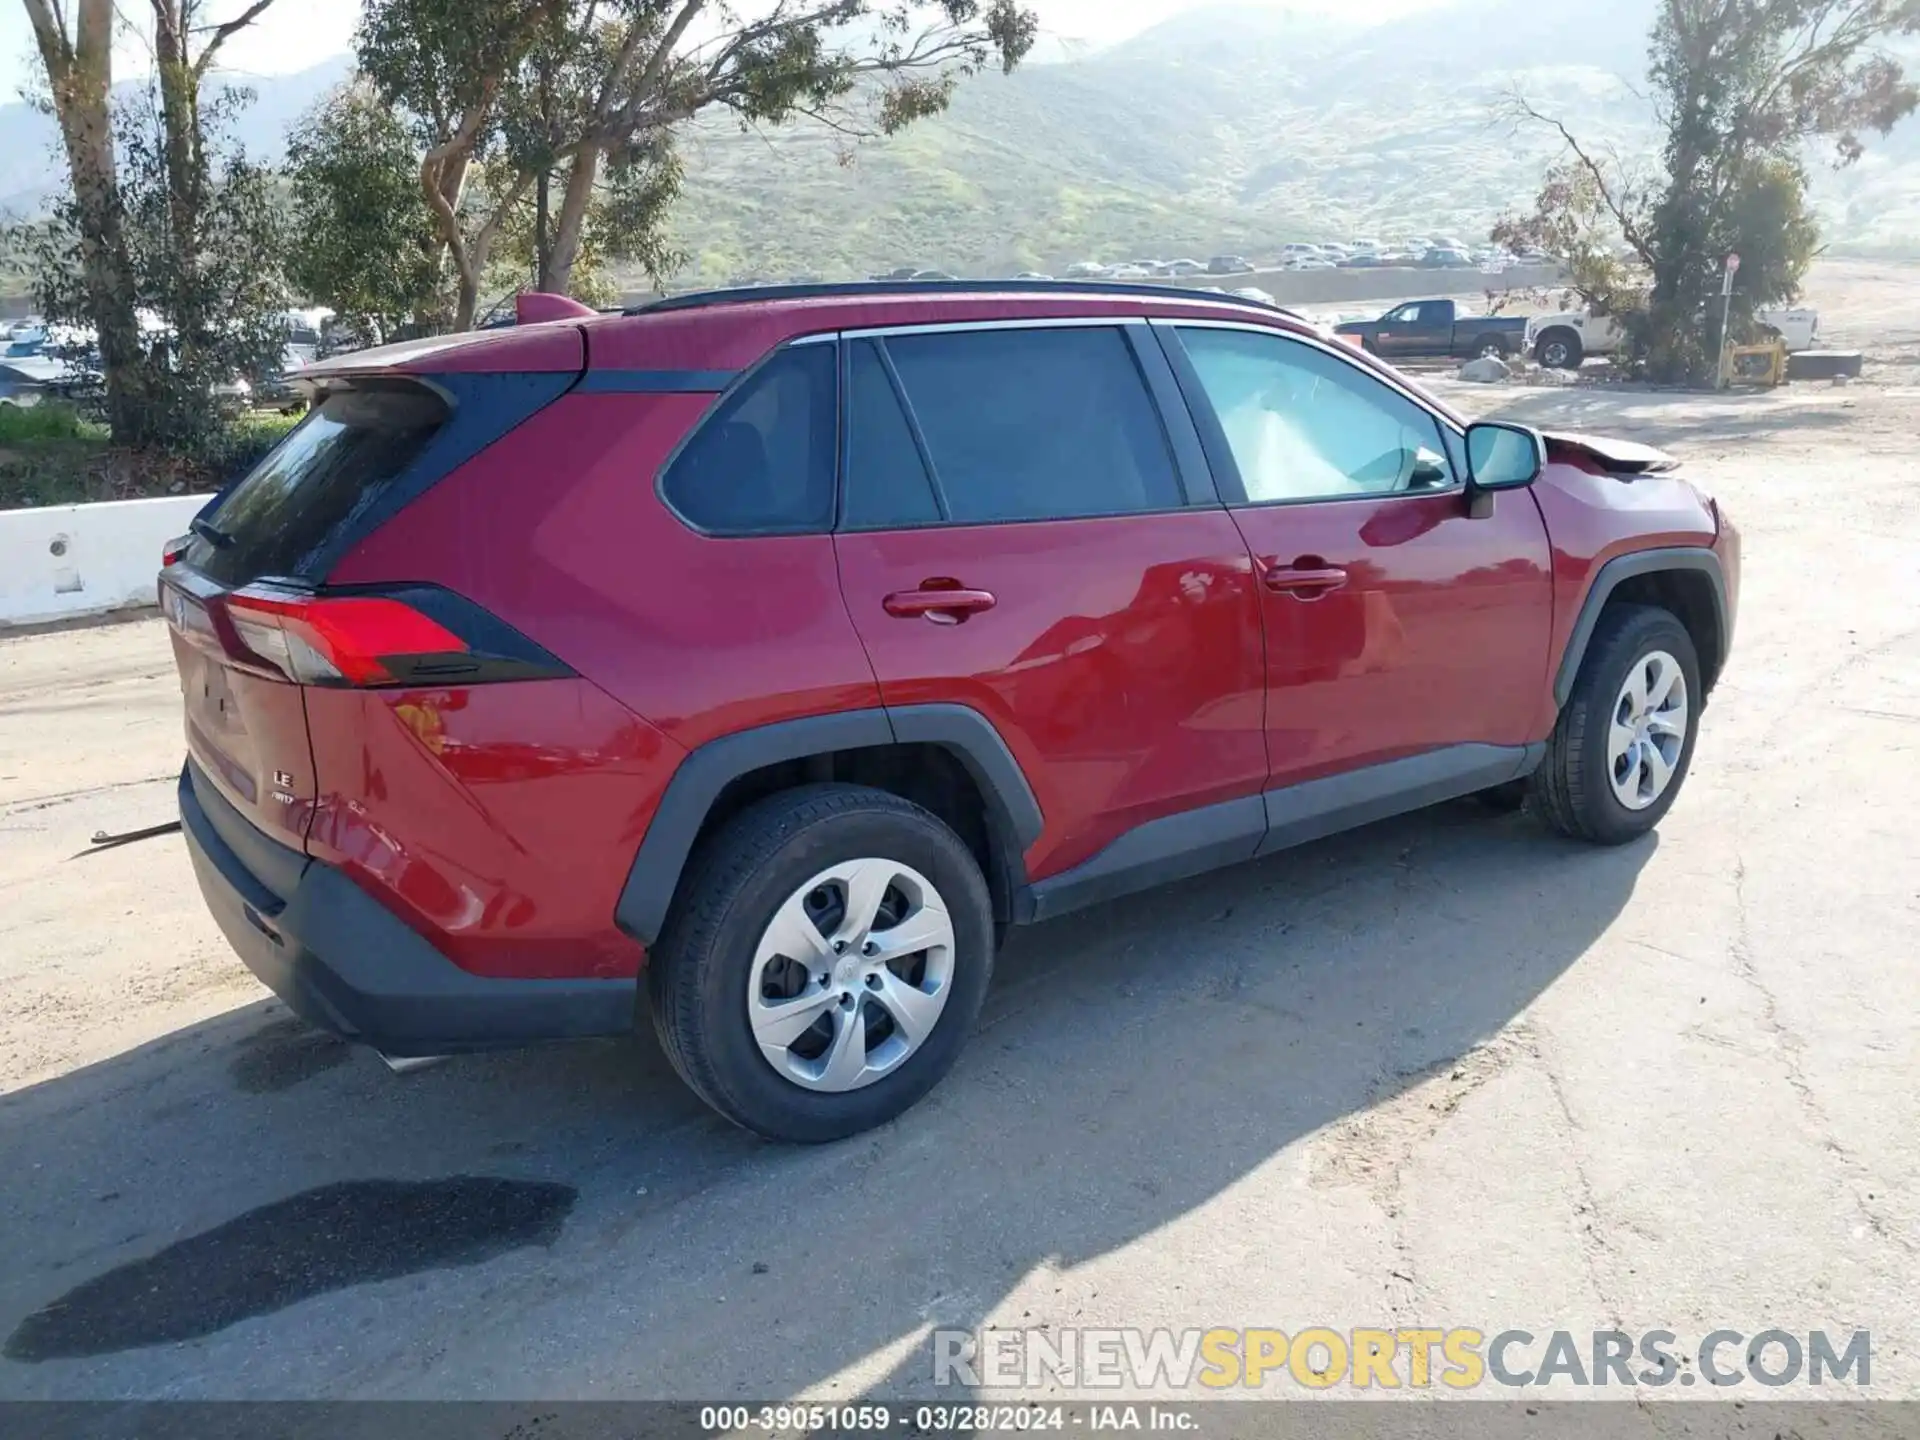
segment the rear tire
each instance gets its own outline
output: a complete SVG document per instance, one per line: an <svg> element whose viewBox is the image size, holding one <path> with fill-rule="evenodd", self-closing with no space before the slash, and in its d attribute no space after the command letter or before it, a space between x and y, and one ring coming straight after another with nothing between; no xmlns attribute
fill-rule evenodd
<svg viewBox="0 0 1920 1440"><path fill-rule="evenodd" d="M1496 335L1488 335L1479 338L1475 343L1473 353L1475 357L1505 359L1508 353L1508 346L1505 340Z"/></svg>
<svg viewBox="0 0 1920 1440"><path fill-rule="evenodd" d="M1688 772L1704 698L1696 650L1688 631L1673 614L1656 606L1612 604L1600 616L1571 693L1549 741L1547 755L1532 779L1532 793L1543 816L1562 834L1600 844L1615 845L1635 839L1657 825L1674 803ZM1636 692L1648 703L1635 704Z"/></svg>
<svg viewBox="0 0 1920 1440"><path fill-rule="evenodd" d="M769 1138L810 1144L838 1139L892 1120L919 1100L951 1068L975 1023L991 977L995 931L988 891L975 859L957 835L934 815L888 792L831 783L802 787L763 799L726 823L695 855L650 960L647 985L656 1032L672 1065L692 1089L729 1120ZM937 942L893 956L893 944L908 945L924 931ZM859 924L862 893L871 894L868 925Z"/></svg>

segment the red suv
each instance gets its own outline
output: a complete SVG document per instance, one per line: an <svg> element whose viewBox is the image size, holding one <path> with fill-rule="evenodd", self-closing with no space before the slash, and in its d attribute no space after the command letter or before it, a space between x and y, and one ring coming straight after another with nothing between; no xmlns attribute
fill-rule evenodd
<svg viewBox="0 0 1920 1440"><path fill-rule="evenodd" d="M304 1018L398 1057L628 1031L644 981L659 1039L686 1082L730 1119L774 1138L830 1140L898 1115L951 1067L976 1019L1002 930L1469 792L1534 805L1560 831L1607 844L1645 833L1673 803L1732 634L1739 540L1720 510L1645 446L1467 422L1385 365L1277 310L1172 288L966 283L796 287L678 297L618 316L576 315L344 356L315 366L312 414L173 549L159 581L184 691L189 756L178 789L186 836L209 907L246 964Z"/></svg>

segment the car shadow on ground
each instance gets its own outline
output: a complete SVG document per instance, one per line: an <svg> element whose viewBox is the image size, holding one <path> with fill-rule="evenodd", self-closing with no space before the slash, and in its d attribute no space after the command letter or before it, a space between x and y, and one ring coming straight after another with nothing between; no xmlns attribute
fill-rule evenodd
<svg viewBox="0 0 1920 1440"><path fill-rule="evenodd" d="M1658 839L1607 851L1560 841L1529 816L1494 817L1465 801L1016 933L1002 956L980 1029L953 1075L902 1121L837 1145L809 1149L765 1144L717 1120L680 1086L649 1037L471 1058L397 1078L370 1056L304 1030L273 1001L253 1004L0 1100L0 1169L13 1196L0 1236L10 1260L0 1281L0 1395L499 1393L502 1356L451 1354L433 1331L487 1273L487 1310L499 1326L541 1337L543 1393L670 1397L792 1394L935 1325L977 1327L1036 1269L1078 1267L1182 1219L1302 1140L1436 1078L1500 1034L1619 917ZM1235 1241L1266 1263L1322 1244L1273 1212ZM873 1394L926 1394L931 1368L924 1343L910 1347ZM274 1326L322 1325L325 1344L273 1344ZM408 1276L339 1321L359 1288ZM715 1293L725 1298L730 1348L715 1341ZM603 1324L609 1306L625 1314L617 1338Z"/></svg>

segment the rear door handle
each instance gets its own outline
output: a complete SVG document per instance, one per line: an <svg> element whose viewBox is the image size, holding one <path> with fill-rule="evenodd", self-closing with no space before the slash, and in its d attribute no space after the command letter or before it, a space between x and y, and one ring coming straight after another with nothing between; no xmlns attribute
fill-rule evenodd
<svg viewBox="0 0 1920 1440"><path fill-rule="evenodd" d="M1265 570L1264 583L1270 590L1290 594L1302 599L1316 598L1346 585L1349 573L1343 568L1330 566L1302 567L1274 565Z"/></svg>
<svg viewBox="0 0 1920 1440"><path fill-rule="evenodd" d="M882 603L886 613L897 618L922 617L934 623L956 625L972 614L993 608L997 599L991 592L959 587L923 588L892 593L885 596Z"/></svg>

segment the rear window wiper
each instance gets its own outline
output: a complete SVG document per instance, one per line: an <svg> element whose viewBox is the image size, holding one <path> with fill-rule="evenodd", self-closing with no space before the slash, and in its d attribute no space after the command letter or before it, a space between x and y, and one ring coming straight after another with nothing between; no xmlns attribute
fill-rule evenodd
<svg viewBox="0 0 1920 1440"><path fill-rule="evenodd" d="M192 533L206 540L217 549L228 549L234 542L234 537L200 516L196 516L190 521L189 528Z"/></svg>

